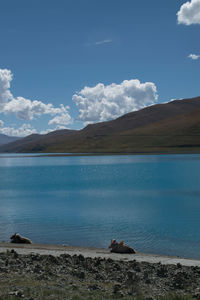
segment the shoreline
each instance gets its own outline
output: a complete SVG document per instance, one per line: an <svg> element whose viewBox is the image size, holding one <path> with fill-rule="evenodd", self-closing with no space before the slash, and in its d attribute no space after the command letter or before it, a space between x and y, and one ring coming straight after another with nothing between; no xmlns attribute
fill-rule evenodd
<svg viewBox="0 0 200 300"><path fill-rule="evenodd" d="M135 261L140 263L145 262L153 264L154 263L160 263L164 265L175 265L180 264L184 266L193 267L200 267L200 259L183 258L176 256L171 256L147 253L138 252L135 254L125 254L111 253L109 249L104 248L82 247L73 246L67 245L62 245L40 244L18 244L12 243L0 242L0 253L12 250L16 251L18 254L23 255L35 254L44 255L51 255L57 257L63 254L66 254L71 256L76 255L82 255L86 258L92 258L111 259L115 261L128 262L135 260Z"/></svg>
<svg viewBox="0 0 200 300"><path fill-rule="evenodd" d="M77 152L71 153L59 153L31 152L24 153L20 152L0 152L0 158L14 158L35 157L77 157L86 156L84 157L92 156L90 157L97 156L156 156L161 155L159 156L168 155L198 155L200 154L200 150L191 152L190 151L174 152L103 152L97 153L99 152L93 153L75 153Z"/></svg>
<svg viewBox="0 0 200 300"><path fill-rule="evenodd" d="M30 244L32 245L4 243L0 243L0 299L9 300L14 300L20 298L27 300L89 300L93 299L98 300L124 299L129 300L189 300L200 299L200 260L192 260L156 255L142 253L132 254L118 254L110 253L108 249L86 248L81 247L50 245Z"/></svg>

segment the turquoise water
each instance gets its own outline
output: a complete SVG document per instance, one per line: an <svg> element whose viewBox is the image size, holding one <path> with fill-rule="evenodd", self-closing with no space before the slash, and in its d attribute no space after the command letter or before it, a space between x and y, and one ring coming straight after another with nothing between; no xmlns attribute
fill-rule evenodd
<svg viewBox="0 0 200 300"><path fill-rule="evenodd" d="M0 240L8 241L11 234L18 232L30 238L37 243L67 244L83 246L108 247L111 238L123 240L142 252L158 253L188 257L200 258L200 155L171 155L149 156L115 156L71 157L31 157L0 155Z"/></svg>

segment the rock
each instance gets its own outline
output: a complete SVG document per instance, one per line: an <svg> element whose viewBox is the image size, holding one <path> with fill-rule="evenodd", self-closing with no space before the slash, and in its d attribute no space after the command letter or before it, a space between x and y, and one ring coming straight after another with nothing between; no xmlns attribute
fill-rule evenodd
<svg viewBox="0 0 200 300"><path fill-rule="evenodd" d="M85 279L85 273L82 271L81 271L78 276L80 279Z"/></svg>
<svg viewBox="0 0 200 300"><path fill-rule="evenodd" d="M6 267L0 267L0 272L3 273L8 273L8 268Z"/></svg>
<svg viewBox="0 0 200 300"><path fill-rule="evenodd" d="M38 272L39 274L41 270L41 266L37 264L34 268L33 271L33 272L38 274Z"/></svg>
<svg viewBox="0 0 200 300"><path fill-rule="evenodd" d="M174 276L173 283L173 287L177 289L184 289L188 283L187 279L188 275L188 274L184 272L180 272L178 273Z"/></svg>
<svg viewBox="0 0 200 300"><path fill-rule="evenodd" d="M48 261L55 264L58 264L58 260L55 256L51 255L48 256Z"/></svg>
<svg viewBox="0 0 200 300"><path fill-rule="evenodd" d="M40 261L42 258L40 255L36 254L31 254L30 257L32 261Z"/></svg>
<svg viewBox="0 0 200 300"><path fill-rule="evenodd" d="M195 266L193 267L192 268L192 269L195 273L200 275L200 267L196 266Z"/></svg>
<svg viewBox="0 0 200 300"><path fill-rule="evenodd" d="M151 283L151 279L148 277L152 274L148 271L145 271L143 275L144 282L147 284L150 284Z"/></svg>
<svg viewBox="0 0 200 300"><path fill-rule="evenodd" d="M78 289L78 285L74 284L72 284L72 286L73 290L77 290Z"/></svg>
<svg viewBox="0 0 200 300"><path fill-rule="evenodd" d="M157 269L157 275L160 277L167 277L167 272L168 274L167 269L167 267L163 265L161 267Z"/></svg>
<svg viewBox="0 0 200 300"><path fill-rule="evenodd" d="M151 282L150 278L146 278L148 279L145 279L145 283L147 284L151 284Z"/></svg>
<svg viewBox="0 0 200 300"><path fill-rule="evenodd" d="M119 293L119 292L121 289L121 285L119 284L115 284L113 287L113 292L114 294Z"/></svg>
<svg viewBox="0 0 200 300"><path fill-rule="evenodd" d="M132 265L132 268L137 272L141 272L141 268L139 263L135 261L134 262Z"/></svg>
<svg viewBox="0 0 200 300"><path fill-rule="evenodd" d="M198 292L194 294L193 293L192 298L196 299L200 299L200 293Z"/></svg>
<svg viewBox="0 0 200 300"><path fill-rule="evenodd" d="M139 277L137 276L136 272L132 271L128 271L127 273L128 281L131 282L138 282L139 281Z"/></svg>
<svg viewBox="0 0 200 300"><path fill-rule="evenodd" d="M9 293L10 296L14 296L22 298L24 298L23 292L20 290L16 291L10 292Z"/></svg>
<svg viewBox="0 0 200 300"><path fill-rule="evenodd" d="M98 285L96 284L92 284L94 285L89 285L88 288L90 290L95 290L100 289Z"/></svg>
<svg viewBox="0 0 200 300"><path fill-rule="evenodd" d="M104 280L104 276L102 276L102 274L97 273L95 277L95 279L99 281L100 280Z"/></svg>
<svg viewBox="0 0 200 300"><path fill-rule="evenodd" d="M97 268L100 264L101 266L101 258L97 258L95 261L95 264L94 264Z"/></svg>
<svg viewBox="0 0 200 300"><path fill-rule="evenodd" d="M12 253L14 258L18 258L19 256L17 252L13 249L9 252Z"/></svg>
<svg viewBox="0 0 200 300"><path fill-rule="evenodd" d="M84 261L85 259L83 255L81 253L78 257L79 261Z"/></svg>
<svg viewBox="0 0 200 300"><path fill-rule="evenodd" d="M182 267L183 266L179 263L177 263L177 268L181 269Z"/></svg>

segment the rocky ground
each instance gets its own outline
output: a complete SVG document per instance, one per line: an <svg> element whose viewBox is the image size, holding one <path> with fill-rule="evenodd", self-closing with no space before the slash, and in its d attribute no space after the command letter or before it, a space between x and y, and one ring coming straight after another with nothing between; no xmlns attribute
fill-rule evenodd
<svg viewBox="0 0 200 300"><path fill-rule="evenodd" d="M117 261L110 258L86 258L82 255L76 255L62 254L57 257L50 255L42 255L36 254L20 255L14 250L9 250L4 253L0 253L0 299L7 300L21 299L32 300L58 299L63 300L71 299L75 300L84 299L114 299L118 298L131 299L144 299L148 300L159 299L200 299L200 267L187 267L180 264L174 265L163 265L159 263L154 264L145 262L127 261ZM183 296L176 296L177 294Z"/></svg>

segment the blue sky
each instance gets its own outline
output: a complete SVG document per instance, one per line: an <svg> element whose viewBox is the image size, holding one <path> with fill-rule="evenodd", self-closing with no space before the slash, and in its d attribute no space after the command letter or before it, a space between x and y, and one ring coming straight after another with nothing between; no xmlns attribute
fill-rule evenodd
<svg viewBox="0 0 200 300"><path fill-rule="evenodd" d="M75 129L81 128L90 123L108 120L130 111L136 110L151 104L165 102L176 99L199 96L200 76L200 42L199 38L200 30L200 0L169 0L165 1L155 0L56 0L21 0L15 1L11 0L3 1L1 2L0 19L0 72L0 132L11 135L25 135L35 132L45 132L65 127Z"/></svg>

